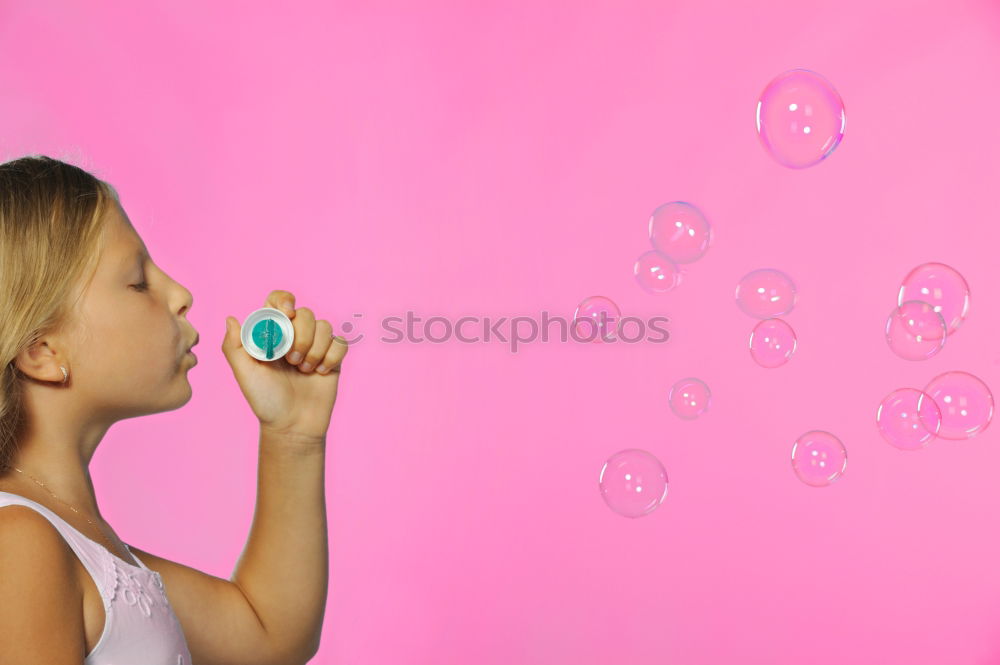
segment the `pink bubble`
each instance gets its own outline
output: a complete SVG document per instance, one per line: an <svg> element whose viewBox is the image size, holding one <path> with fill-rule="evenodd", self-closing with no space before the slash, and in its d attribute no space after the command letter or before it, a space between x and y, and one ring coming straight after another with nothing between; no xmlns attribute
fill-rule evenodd
<svg viewBox="0 0 1000 665"><path fill-rule="evenodd" d="M656 250L650 250L640 255L635 263L634 272L638 284L649 293L659 294L668 292L680 284L681 278L681 273L674 261L664 254Z"/></svg>
<svg viewBox="0 0 1000 665"><path fill-rule="evenodd" d="M812 430L799 437L794 444L792 450L792 467L799 479L808 485L818 487L827 486L840 477L846 469L847 459L846 449L840 439L828 432L819 430Z"/></svg>
<svg viewBox="0 0 1000 665"><path fill-rule="evenodd" d="M668 402L673 412L680 418L691 420L707 412L711 402L711 391L705 382L693 377L689 377L678 381L671 387L668 398Z"/></svg>
<svg viewBox="0 0 1000 665"><path fill-rule="evenodd" d="M632 518L640 517L649 514L661 504L667 495L668 481L665 469L660 461L649 452L637 449L626 449L615 454L606 461L600 473L599 484L601 494L608 506L618 514Z"/></svg>
<svg viewBox="0 0 1000 665"><path fill-rule="evenodd" d="M680 200L661 205L654 210L649 221L649 235L653 247L677 263L691 263L701 258L710 246L712 238L711 228L703 213L692 204Z"/></svg>
<svg viewBox="0 0 1000 665"><path fill-rule="evenodd" d="M909 451L924 448L936 437L940 429L942 418L942 413L936 402L924 392L913 388L901 388L892 392L883 399L878 408L876 415L876 423L880 433L885 440L896 448Z"/></svg>
<svg viewBox="0 0 1000 665"><path fill-rule="evenodd" d="M758 365L767 368L776 368L786 363L795 351L797 344L797 339L793 329L784 320L774 318L762 321L757 324L751 333L749 344L751 356Z"/></svg>
<svg viewBox="0 0 1000 665"><path fill-rule="evenodd" d="M914 300L926 302L933 306L935 311L941 314L947 326L946 334L951 335L956 331L967 317L970 301L970 288L963 276L950 266L941 263L929 262L914 268L903 280L898 295L897 304L902 305L904 302Z"/></svg>
<svg viewBox="0 0 1000 665"><path fill-rule="evenodd" d="M923 391L932 398L941 410L941 426L937 436L943 439L954 440L969 439L984 431L992 420L994 408L994 398L988 386L977 377L969 373L960 371L951 371L939 375L930 381Z"/></svg>
<svg viewBox="0 0 1000 665"><path fill-rule="evenodd" d="M610 299L602 296L593 296L585 299L579 304L574 315L573 328L574 337L579 341L599 342L606 342L614 340L621 317L621 312L617 305Z"/></svg>
<svg viewBox="0 0 1000 665"><path fill-rule="evenodd" d="M792 69L781 74L771 81L760 95L756 111L756 126L762 145L777 162L790 168L803 168L815 165L829 156L841 142L847 122L843 101L831 83L821 75L806 69Z"/></svg>
<svg viewBox="0 0 1000 665"><path fill-rule="evenodd" d="M891 350L902 358L909 360L925 360L937 354L944 346L947 334L947 327L943 318L929 303L913 300L905 302L890 313L886 323L885 333L887 342Z"/></svg>
<svg viewBox="0 0 1000 665"><path fill-rule="evenodd" d="M780 270L766 268L751 271L742 278L736 287L735 296L737 305L747 314L753 317L763 319L783 316L791 312L797 299L797 291L794 283L788 275Z"/></svg>

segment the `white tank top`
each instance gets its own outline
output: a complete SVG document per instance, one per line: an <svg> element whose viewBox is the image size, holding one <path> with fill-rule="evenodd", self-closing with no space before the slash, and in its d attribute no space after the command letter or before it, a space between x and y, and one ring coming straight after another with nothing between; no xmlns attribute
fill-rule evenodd
<svg viewBox="0 0 1000 665"><path fill-rule="evenodd" d="M192 665L191 656L180 624L168 600L160 574L149 569L135 556L138 566L123 560L110 552L107 548L86 536L45 506L16 494L0 491L0 506L21 505L31 507L47 518L63 536L93 578L103 600L106 618L103 633L94 648L86 657L83 665Z"/></svg>

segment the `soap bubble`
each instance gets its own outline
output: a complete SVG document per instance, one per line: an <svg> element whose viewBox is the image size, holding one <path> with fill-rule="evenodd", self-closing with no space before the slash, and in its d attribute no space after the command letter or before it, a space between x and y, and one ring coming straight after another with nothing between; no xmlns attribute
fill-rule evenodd
<svg viewBox="0 0 1000 665"><path fill-rule="evenodd" d="M639 285L648 292L656 294L668 292L680 284L681 274L675 262L663 253L656 250L650 250L639 256L635 263L634 274Z"/></svg>
<svg viewBox="0 0 1000 665"><path fill-rule="evenodd" d="M940 430L942 415L937 403L928 395L920 390L912 388L901 388L892 392L883 399L878 408L876 415L876 422L881 435L888 443L902 450L916 450L926 447L933 440Z"/></svg>
<svg viewBox="0 0 1000 665"><path fill-rule="evenodd" d="M905 302L890 313L886 323L885 333L887 342L891 350L902 358L909 360L925 360L935 355L943 348L947 334L947 327L943 318L929 303L913 300Z"/></svg>
<svg viewBox="0 0 1000 665"><path fill-rule="evenodd" d="M574 337L581 341L605 342L613 341L621 318L621 312L617 305L610 299L602 296L593 296L585 299L578 306L574 315Z"/></svg>
<svg viewBox="0 0 1000 665"><path fill-rule="evenodd" d="M817 487L826 486L839 478L846 469L847 459L847 452L839 438L826 431L812 430L799 437L794 444L792 450L792 466L797 476L806 484Z"/></svg>
<svg viewBox="0 0 1000 665"><path fill-rule="evenodd" d="M968 313L970 301L970 288L964 277L953 268L942 263L930 262L914 268L904 279L899 290L897 304L902 305L905 301L914 300L926 302L933 306L935 311L941 314L947 326L946 334L951 335L960 327Z"/></svg>
<svg viewBox="0 0 1000 665"><path fill-rule="evenodd" d="M846 119L843 101L830 82L821 75L806 69L792 69L779 75L768 84L759 98L756 111L756 126L762 144L772 157L782 165L792 168L805 168L816 164L829 156L840 143L844 134Z"/></svg>
<svg viewBox="0 0 1000 665"><path fill-rule="evenodd" d="M751 271L742 278L736 287L735 296L738 306L747 314L753 317L764 319L783 316L791 312L797 299L797 291L794 283L788 275L780 270L766 268Z"/></svg>
<svg viewBox="0 0 1000 665"><path fill-rule="evenodd" d="M711 391L705 382L693 377L689 377L678 381L670 389L668 399L670 407L676 415L683 419L692 420L705 413L709 408L711 401Z"/></svg>
<svg viewBox="0 0 1000 665"><path fill-rule="evenodd" d="M752 358L759 365L766 368L775 368L787 363L797 347L797 339L793 329L784 320L774 318L759 322L751 332L749 346Z"/></svg>
<svg viewBox="0 0 1000 665"><path fill-rule="evenodd" d="M941 426L937 436L941 438L951 440L969 439L984 431L992 419L994 408L994 398L988 386L977 377L969 373L960 371L951 371L939 375L930 381L923 391L932 398L941 410Z"/></svg>
<svg viewBox="0 0 1000 665"><path fill-rule="evenodd" d="M712 238L711 227L702 212L692 204L681 201L675 201L658 206L651 215L649 222L649 235L653 247L677 263L691 263L701 258L710 246Z"/></svg>
<svg viewBox="0 0 1000 665"><path fill-rule="evenodd" d="M624 516L634 518L649 514L661 504L666 496L668 488L666 471L661 462L649 452L637 449L626 449L615 454L606 461L600 473L599 484L601 495L612 510Z"/></svg>

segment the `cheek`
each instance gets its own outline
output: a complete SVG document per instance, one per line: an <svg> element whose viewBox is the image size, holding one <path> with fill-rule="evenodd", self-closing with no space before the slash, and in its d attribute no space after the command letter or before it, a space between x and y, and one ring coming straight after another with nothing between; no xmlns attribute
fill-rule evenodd
<svg viewBox="0 0 1000 665"><path fill-rule="evenodd" d="M154 372L176 362L179 344L176 340L171 322L146 317L129 320L123 316L112 329L106 329L100 337L95 334L93 342L103 347L94 357L101 357L104 363L111 369L130 369L140 371L145 368Z"/></svg>

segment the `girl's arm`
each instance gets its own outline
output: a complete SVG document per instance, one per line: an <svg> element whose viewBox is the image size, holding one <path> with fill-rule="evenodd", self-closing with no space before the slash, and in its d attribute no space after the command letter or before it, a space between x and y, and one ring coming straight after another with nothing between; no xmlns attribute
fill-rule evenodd
<svg viewBox="0 0 1000 665"><path fill-rule="evenodd" d="M260 432L257 499L250 535L231 579L243 592L273 642L284 644L287 653L304 654L304 662L313 656L319 647L328 589L328 544L325 493L325 439L300 438L275 433L262 426Z"/></svg>
<svg viewBox="0 0 1000 665"><path fill-rule="evenodd" d="M260 428L257 501L249 538L232 576L228 581L129 545L129 549L151 569L161 574L170 603L180 621L194 664L239 663L243 665L286 665L307 663L318 650L328 588L328 559L324 487L325 439L285 438Z"/></svg>

